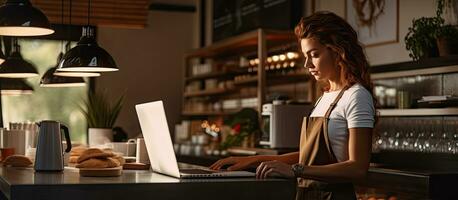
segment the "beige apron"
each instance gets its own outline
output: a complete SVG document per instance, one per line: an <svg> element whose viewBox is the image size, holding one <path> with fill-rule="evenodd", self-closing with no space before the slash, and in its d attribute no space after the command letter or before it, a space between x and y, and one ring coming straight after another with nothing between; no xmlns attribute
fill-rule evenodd
<svg viewBox="0 0 458 200"><path fill-rule="evenodd" d="M342 96L344 92L348 87L344 87L340 92L323 117L305 117L303 121L301 133L299 163L300 163L306 166L315 165L326 165L338 162L332 150L328 135L328 123L330 115L335 106ZM354 188L352 183L330 183L302 178L298 178L298 185L296 197L296 200L312 199L313 200L325 199L327 200L356 199Z"/></svg>

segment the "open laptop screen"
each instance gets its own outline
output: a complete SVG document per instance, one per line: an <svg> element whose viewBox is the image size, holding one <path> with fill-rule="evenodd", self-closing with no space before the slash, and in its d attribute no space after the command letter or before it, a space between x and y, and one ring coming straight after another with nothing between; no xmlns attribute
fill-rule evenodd
<svg viewBox="0 0 458 200"><path fill-rule="evenodd" d="M153 171L168 175L175 177L180 178L180 174L168 126L164 107L162 101L155 101L149 103L139 104L135 106L140 124L151 165Z"/></svg>

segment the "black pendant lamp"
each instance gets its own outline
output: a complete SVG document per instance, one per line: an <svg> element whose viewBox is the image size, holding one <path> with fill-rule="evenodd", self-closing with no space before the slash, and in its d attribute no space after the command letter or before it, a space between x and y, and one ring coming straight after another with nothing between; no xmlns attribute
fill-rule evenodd
<svg viewBox="0 0 458 200"><path fill-rule="evenodd" d="M83 31L82 36L76 46L68 51L64 56L58 67L57 71L62 72L105 72L118 71L117 65L111 55L105 50L98 45L94 36L94 29L90 25L91 2L88 0L88 19L87 26L83 27Z"/></svg>
<svg viewBox="0 0 458 200"><path fill-rule="evenodd" d="M5 57L1 49L0 50L0 64L1 64L5 61Z"/></svg>
<svg viewBox="0 0 458 200"><path fill-rule="evenodd" d="M40 84L41 87L78 87L85 86L85 83L83 78L79 77L66 77L54 75L55 70L57 69L57 64L56 65L56 66L49 69L46 72L41 79ZM64 53L60 53L58 57L57 63L60 61Z"/></svg>
<svg viewBox="0 0 458 200"><path fill-rule="evenodd" d="M33 88L22 79L0 78L0 85L1 95L13 95L13 96L17 95L32 94L33 92Z"/></svg>
<svg viewBox="0 0 458 200"><path fill-rule="evenodd" d="M99 46L98 45L94 37L94 32L93 27L87 26L83 28L83 34L80 40L75 47L69 50L64 56L58 67L57 71L62 72L105 72L118 71L117 65L114 60L109 53Z"/></svg>
<svg viewBox="0 0 458 200"><path fill-rule="evenodd" d="M50 24L48 18L38 9L32 6L29 0L7 0L0 8L0 35L13 36L30 36L49 35L55 32L50 28Z"/></svg>
<svg viewBox="0 0 458 200"><path fill-rule="evenodd" d="M1 49L0 47L0 66L6 59L6 58Z"/></svg>
<svg viewBox="0 0 458 200"><path fill-rule="evenodd" d="M69 77L98 77L102 74L95 72L66 72L58 71L56 67L56 72L55 70L54 75L58 76Z"/></svg>
<svg viewBox="0 0 458 200"><path fill-rule="evenodd" d="M2 39L4 38L0 38L0 64L1 64L6 60L6 56L3 54L2 47Z"/></svg>
<svg viewBox="0 0 458 200"><path fill-rule="evenodd" d="M67 77L96 77L100 76L100 73L94 72L73 72L57 71L57 68L56 69L53 74L56 76ZM71 27L72 11L72 0L70 0L69 5L69 24ZM67 42L66 46L65 44L65 50L67 53L70 49L70 42ZM63 0L62 1L62 11L61 9L62 17L62 24L64 24L63 19L63 4L64 6ZM58 64L56 67L58 67L60 60L59 60Z"/></svg>
<svg viewBox="0 0 458 200"><path fill-rule="evenodd" d="M0 66L0 78L26 78L35 77L39 75L34 65L28 62L23 59L20 53L20 46L19 46L16 38L13 38L13 49L12 51L5 61Z"/></svg>

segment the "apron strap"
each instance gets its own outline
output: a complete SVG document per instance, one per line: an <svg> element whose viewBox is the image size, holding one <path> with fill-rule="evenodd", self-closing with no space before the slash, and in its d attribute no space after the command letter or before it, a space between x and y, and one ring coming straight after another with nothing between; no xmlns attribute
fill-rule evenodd
<svg viewBox="0 0 458 200"><path fill-rule="evenodd" d="M340 100L344 93L349 87L347 86L345 86L339 93L337 97L335 99L330 105L324 117L327 119L329 119L329 117L332 111L335 107L339 100Z"/></svg>
<svg viewBox="0 0 458 200"><path fill-rule="evenodd" d="M335 107L339 100L340 100L344 93L349 87L350 86L345 86L339 93L335 99L330 105L324 117L324 121L323 130L325 135L324 140L325 138L326 148L327 148L330 153L331 151L331 153L335 160L336 159L335 155L331 147L330 140L329 142L328 125L329 117L332 111Z"/></svg>

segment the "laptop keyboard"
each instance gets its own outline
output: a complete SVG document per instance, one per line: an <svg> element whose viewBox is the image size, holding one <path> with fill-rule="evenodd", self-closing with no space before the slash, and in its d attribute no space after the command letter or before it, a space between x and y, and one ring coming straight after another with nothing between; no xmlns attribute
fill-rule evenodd
<svg viewBox="0 0 458 200"><path fill-rule="evenodd" d="M211 174L216 172L214 172L209 170L201 169L180 169L180 172L188 174Z"/></svg>

